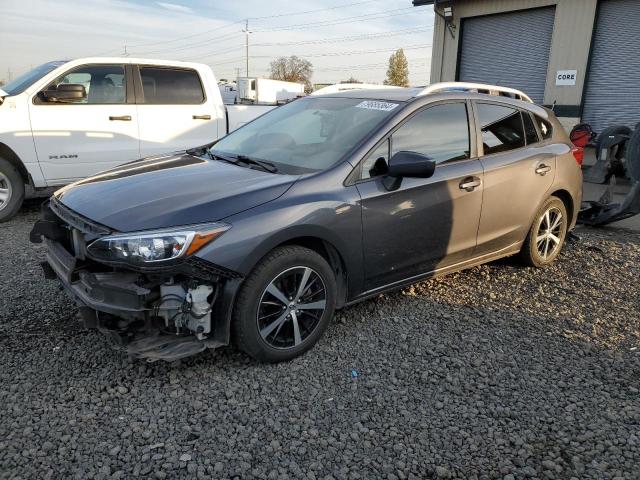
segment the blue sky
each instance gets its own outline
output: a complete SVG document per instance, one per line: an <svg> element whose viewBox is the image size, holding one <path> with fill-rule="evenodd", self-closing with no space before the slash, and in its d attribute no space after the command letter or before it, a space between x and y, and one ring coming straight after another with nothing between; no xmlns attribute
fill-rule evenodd
<svg viewBox="0 0 640 480"><path fill-rule="evenodd" d="M267 76L270 60L281 55L296 55L307 58L314 64L314 82L334 82L353 76L363 81L380 82L384 79L388 57L395 48L404 47L409 61L411 83L417 85L428 83L434 10L430 7L413 8L410 0L300 0L292 7L293 2L284 0L223 2L219 1L79 0L2 0L2 12L0 19L0 79L6 79L9 69L14 76L45 61L96 55L122 55L125 45L130 56L196 61L211 65L218 78L234 78L238 67L244 76L244 19L249 17L250 41L250 76Z"/></svg>

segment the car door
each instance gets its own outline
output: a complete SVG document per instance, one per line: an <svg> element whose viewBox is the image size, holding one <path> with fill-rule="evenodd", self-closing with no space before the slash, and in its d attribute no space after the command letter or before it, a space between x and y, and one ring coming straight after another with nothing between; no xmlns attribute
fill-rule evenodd
<svg viewBox="0 0 640 480"><path fill-rule="evenodd" d="M132 84L128 81L127 66L122 64L90 64L73 68L47 86L63 84L82 84L86 91L86 98L70 103L47 102L41 94L36 94L30 103L30 116L33 139L41 168L48 185L63 184L136 159L140 157L137 123Z"/></svg>
<svg viewBox="0 0 640 480"><path fill-rule="evenodd" d="M137 108L139 123L142 156L147 156L191 148L213 142L218 136L217 110L214 100L206 96L202 80L195 69L146 65L140 65L136 80L140 94L137 99Z"/></svg>
<svg viewBox="0 0 640 480"><path fill-rule="evenodd" d="M481 255L509 248L524 240L533 217L543 200L548 196L548 192L553 183L556 164L553 146L541 141L530 113L505 104L490 102L476 102L474 107L481 138L478 142L481 152L480 158L484 171L483 203L478 234L478 243L475 254Z"/></svg>
<svg viewBox="0 0 640 480"><path fill-rule="evenodd" d="M365 270L365 289L370 290L438 269L469 258L476 244L476 237L481 208L483 174L481 164L473 155L475 147L469 133L468 105L463 101L434 104L420 110L403 123L362 162L360 180L356 185L361 197L363 232L363 251ZM396 190L388 191L383 182L388 157L399 151L414 151L431 157L437 164L432 178L404 178Z"/></svg>

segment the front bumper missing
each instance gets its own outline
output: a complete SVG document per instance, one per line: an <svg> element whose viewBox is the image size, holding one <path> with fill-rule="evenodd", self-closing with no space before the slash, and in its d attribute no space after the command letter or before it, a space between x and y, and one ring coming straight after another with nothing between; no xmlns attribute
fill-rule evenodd
<svg viewBox="0 0 640 480"><path fill-rule="evenodd" d="M87 222L69 222L65 217L62 222L46 205L43 211L43 219L36 223L31 233L31 242L44 243L46 247L46 261L42 264L46 278L58 278L67 294L79 305L86 327L100 329L117 348L136 358L144 358L149 361L162 360L171 361L198 353L208 348L215 348L229 343L231 311L236 292L242 278L239 274L196 257L192 257L173 264L160 267L140 268L108 265L86 258L85 238L95 238L96 230L93 226L90 232L82 232L77 228ZM155 307L160 299L159 284L178 277L183 282L213 285L218 291L211 307L211 330L208 334L196 336L187 330L165 333L164 323L160 324ZM67 216L73 212L66 211Z"/></svg>

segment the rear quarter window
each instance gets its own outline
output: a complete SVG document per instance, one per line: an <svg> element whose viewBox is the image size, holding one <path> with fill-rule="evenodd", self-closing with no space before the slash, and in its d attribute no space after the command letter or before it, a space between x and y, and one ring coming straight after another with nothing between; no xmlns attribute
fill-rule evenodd
<svg viewBox="0 0 640 480"><path fill-rule="evenodd" d="M535 115L536 121L539 127L543 140L550 139L553 135L553 127L551 123Z"/></svg>

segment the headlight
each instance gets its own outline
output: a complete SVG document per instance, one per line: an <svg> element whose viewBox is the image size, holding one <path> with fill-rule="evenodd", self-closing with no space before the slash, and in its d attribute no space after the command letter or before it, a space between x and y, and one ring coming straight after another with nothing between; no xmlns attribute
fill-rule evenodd
<svg viewBox="0 0 640 480"><path fill-rule="evenodd" d="M230 228L230 225L222 223L205 224L152 231L138 232L105 236L91 243L87 250L88 254L95 259L113 262L144 263L160 262L190 255L196 252L209 243L217 238Z"/></svg>

